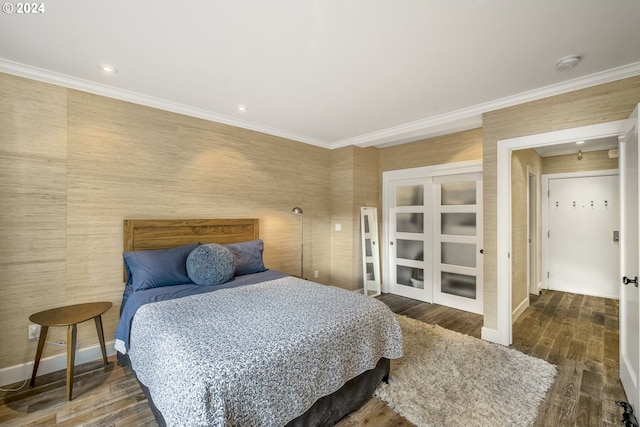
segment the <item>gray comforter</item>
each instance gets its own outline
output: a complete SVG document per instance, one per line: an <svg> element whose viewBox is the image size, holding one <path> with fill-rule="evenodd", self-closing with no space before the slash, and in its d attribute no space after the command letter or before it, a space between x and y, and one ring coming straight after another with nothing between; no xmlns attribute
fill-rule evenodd
<svg viewBox="0 0 640 427"><path fill-rule="evenodd" d="M277 280L145 305L138 310L133 320L129 357L140 381L149 388L152 398L169 426L281 426L305 412L318 398L336 391L348 380L373 367L382 356L391 359L402 357L402 333L393 313L380 301L359 294L290 277Z"/></svg>

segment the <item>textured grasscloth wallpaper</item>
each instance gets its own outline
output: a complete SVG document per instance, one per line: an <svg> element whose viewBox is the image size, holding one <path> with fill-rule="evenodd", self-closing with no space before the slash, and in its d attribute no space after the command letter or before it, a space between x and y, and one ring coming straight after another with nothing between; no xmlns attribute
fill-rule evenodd
<svg viewBox="0 0 640 427"><path fill-rule="evenodd" d="M299 218L289 213L293 206L303 206L305 214L305 274L310 278L316 269L320 274L318 281L351 289L360 289L359 206L381 206L380 181L381 171L483 158L484 166L485 327L495 328L496 226L496 140L626 118L640 98L640 78L632 78L485 114L483 128L385 149L348 147L333 151L296 142L0 73L0 293L0 369L32 361L36 345L25 340L29 314L52 306L105 299L116 304L104 318L105 334L110 340L116 325L122 287L122 220L126 218L184 218L259 217L260 233L266 244L266 265L295 275L299 270ZM79 326L79 343L88 345L97 344L93 325L88 322ZM63 327L51 330L51 339L65 339ZM46 347L45 356L65 350ZM342 232L335 232L334 223L342 223Z"/></svg>
<svg viewBox="0 0 640 427"><path fill-rule="evenodd" d="M305 271L320 271L319 282L330 283L330 199L331 151L301 143L7 75L0 75L0 205L3 213L0 228L0 270L2 294L0 301L0 368L31 361L36 345L26 340L28 314L54 306L96 300L112 301L115 305L104 318L105 335L110 341L116 326L122 289L122 219L159 218L260 218L260 236L266 243L265 260L268 267L294 274L299 271L300 218L290 213L292 206L303 206L305 213ZM98 343L92 321L79 325L79 342L84 344ZM64 339L64 328L52 328L52 339ZM46 346L45 356L66 350L53 346Z"/></svg>

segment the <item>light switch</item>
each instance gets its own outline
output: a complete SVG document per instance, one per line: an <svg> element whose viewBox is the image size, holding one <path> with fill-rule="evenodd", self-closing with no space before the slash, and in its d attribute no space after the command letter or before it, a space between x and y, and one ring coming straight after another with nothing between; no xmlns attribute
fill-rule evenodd
<svg viewBox="0 0 640 427"><path fill-rule="evenodd" d="M335 225L335 231L341 231L341 224L337 223Z"/></svg>

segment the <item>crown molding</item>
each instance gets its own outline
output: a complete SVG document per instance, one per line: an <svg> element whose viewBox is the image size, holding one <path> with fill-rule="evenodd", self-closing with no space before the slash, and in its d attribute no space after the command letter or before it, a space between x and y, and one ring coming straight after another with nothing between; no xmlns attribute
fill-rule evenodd
<svg viewBox="0 0 640 427"><path fill-rule="evenodd" d="M137 104L250 130L267 134L328 149L334 149L352 145L363 147L387 147L482 127L482 114L492 111L617 80L640 75L640 62L630 64L582 77L454 111L361 135L332 142L325 141L246 121L177 103L106 85L0 58L0 71L10 74Z"/></svg>
<svg viewBox="0 0 640 427"><path fill-rule="evenodd" d="M389 128L335 142L331 148L336 148L351 145L363 147L375 146L379 148L440 136L451 133L482 127L482 114L487 112L509 107L610 82L640 75L640 62L634 63L578 78L495 100L447 113Z"/></svg>
<svg viewBox="0 0 640 427"><path fill-rule="evenodd" d="M182 104L161 99L130 91L113 87L55 72L0 58L0 71L10 74L60 86L150 107L228 125L246 129L325 148L331 148L330 144L320 140L251 122L245 121Z"/></svg>

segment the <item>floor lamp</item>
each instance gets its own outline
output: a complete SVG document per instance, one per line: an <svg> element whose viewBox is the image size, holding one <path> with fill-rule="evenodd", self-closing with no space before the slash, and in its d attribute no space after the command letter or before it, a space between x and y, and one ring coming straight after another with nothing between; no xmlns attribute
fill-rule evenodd
<svg viewBox="0 0 640 427"><path fill-rule="evenodd" d="M300 260L301 258L300 264L301 262L300 269L300 278L304 278L303 270L304 268L304 252L303 250L304 246L303 241L304 243L303 234L303 212L302 208L298 207L294 207L291 211L292 213L300 216L301 239L300 246Z"/></svg>

